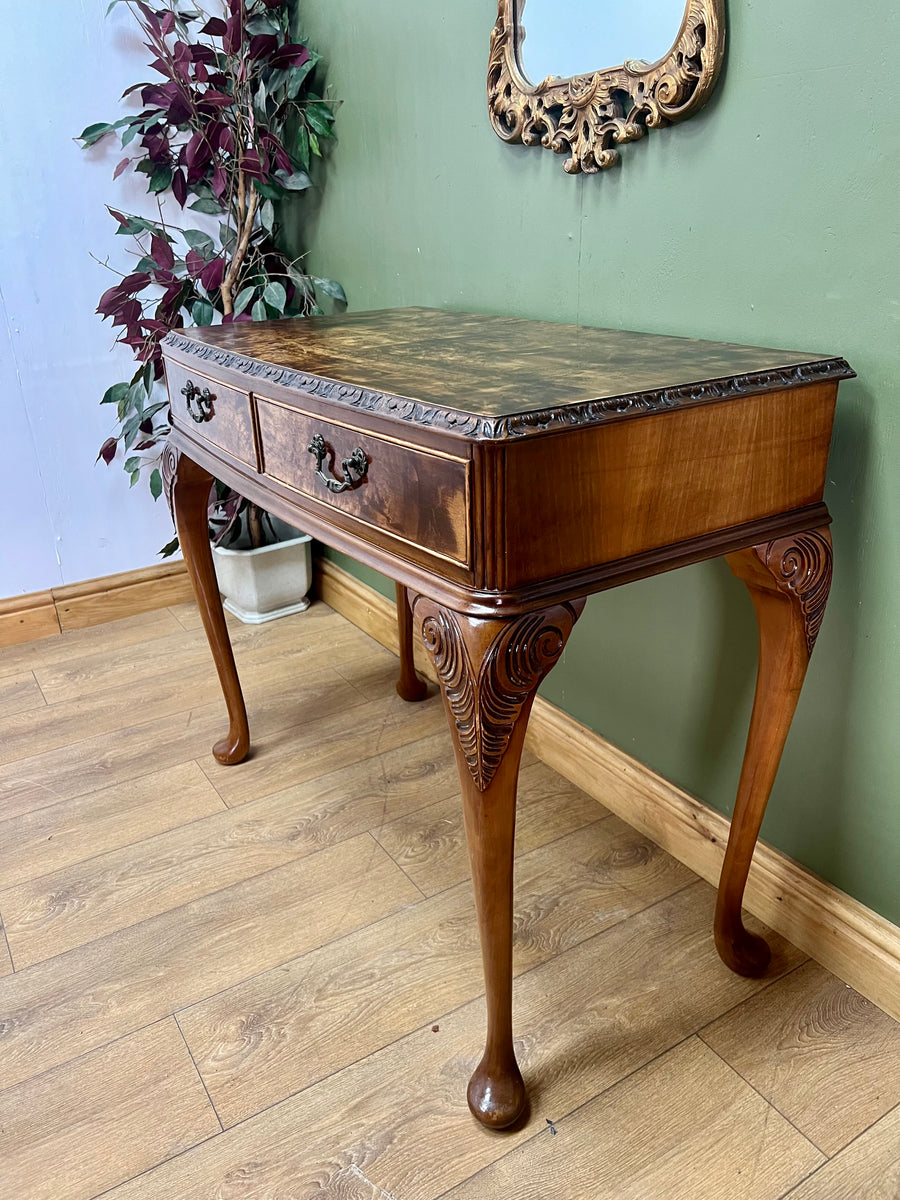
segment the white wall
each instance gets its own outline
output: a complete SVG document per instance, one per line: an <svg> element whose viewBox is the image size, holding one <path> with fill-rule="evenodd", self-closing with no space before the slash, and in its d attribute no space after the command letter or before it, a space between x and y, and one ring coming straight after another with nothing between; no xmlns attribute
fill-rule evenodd
<svg viewBox="0 0 900 1200"><path fill-rule="evenodd" d="M149 565L173 533L164 500L154 504L143 483L131 490L118 458L110 467L94 462L100 444L112 431L110 408L98 406L107 385L134 373L130 352L114 345L113 331L94 312L98 298L114 277L89 257L93 253L124 269L130 260L104 204L134 212L153 211L142 184L128 173L113 183L112 170L123 154L113 137L87 152L72 140L87 124L124 115L118 96L132 83L148 79L147 57L124 4L104 18L108 0L59 0L49 5L4 5L0 59L0 491L4 527L0 550L0 598Z"/></svg>

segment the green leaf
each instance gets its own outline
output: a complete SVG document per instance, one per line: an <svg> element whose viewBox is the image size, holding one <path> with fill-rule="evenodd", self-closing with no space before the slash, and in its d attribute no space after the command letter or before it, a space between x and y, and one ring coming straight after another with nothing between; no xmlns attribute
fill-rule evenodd
<svg viewBox="0 0 900 1200"><path fill-rule="evenodd" d="M124 470L128 473L132 473L139 470L141 461L140 458L135 456L127 459L124 463Z"/></svg>
<svg viewBox="0 0 900 1200"><path fill-rule="evenodd" d="M315 295L315 289L311 278L297 268L293 266L289 268L289 275L296 288L305 297L314 299Z"/></svg>
<svg viewBox="0 0 900 1200"><path fill-rule="evenodd" d="M222 204L213 199L202 197L188 206L189 209L207 214L216 215L220 215L224 210Z"/></svg>
<svg viewBox="0 0 900 1200"><path fill-rule="evenodd" d="M271 199L266 199L260 209L260 221L263 227L267 232L272 233L275 221L275 214L274 205Z"/></svg>
<svg viewBox="0 0 900 1200"><path fill-rule="evenodd" d="M103 404L113 403L117 404L129 390L129 383L125 382L121 382L113 385L106 390L100 403Z"/></svg>
<svg viewBox="0 0 900 1200"><path fill-rule="evenodd" d="M252 319L255 321L263 321L268 319L268 312L265 305L262 300L257 300L253 305L251 312Z"/></svg>
<svg viewBox="0 0 900 1200"><path fill-rule="evenodd" d="M275 185L269 181L265 182L259 179L253 178L253 185L256 191L265 198L274 200L278 200L282 199L285 193L283 188Z"/></svg>
<svg viewBox="0 0 900 1200"><path fill-rule="evenodd" d="M145 256L140 259L134 268L135 272L151 272L157 269L157 265L153 259Z"/></svg>
<svg viewBox="0 0 900 1200"><path fill-rule="evenodd" d="M195 249L205 256L214 252L214 246L213 239L206 233L200 230L194 229L186 229L181 231L185 240L191 248Z"/></svg>
<svg viewBox="0 0 900 1200"><path fill-rule="evenodd" d="M193 304L191 312L195 325L200 326L207 326L212 325L214 319L215 311L212 305L206 301L198 301Z"/></svg>
<svg viewBox="0 0 900 1200"><path fill-rule="evenodd" d="M153 405L148 409L144 409L143 417L145 421L151 419L160 411L169 407L169 400L164 400ZM154 432L159 432L158 430Z"/></svg>
<svg viewBox="0 0 900 1200"><path fill-rule="evenodd" d="M116 127L112 124L104 122L99 122L86 127L76 140L82 141L85 148L92 146L104 136Z"/></svg>
<svg viewBox="0 0 900 1200"><path fill-rule="evenodd" d="M130 144L131 142L136 136L138 132L138 125L135 123L126 128L122 134L121 140L121 144L123 148Z"/></svg>
<svg viewBox="0 0 900 1200"><path fill-rule="evenodd" d="M316 156L321 156L321 148L316 134L310 129L308 132L308 136L311 153Z"/></svg>
<svg viewBox="0 0 900 1200"><path fill-rule="evenodd" d="M158 552L162 558L167 558L174 554L179 548L179 540L177 535Z"/></svg>
<svg viewBox="0 0 900 1200"><path fill-rule="evenodd" d="M288 98L292 100L296 98L299 93L306 78L319 60L319 56L314 54L305 63L299 66L292 66L288 71L287 94Z"/></svg>
<svg viewBox="0 0 900 1200"><path fill-rule="evenodd" d="M316 288L343 304L347 304L347 299L343 287L336 281L327 278L313 277L313 281Z"/></svg>
<svg viewBox="0 0 900 1200"><path fill-rule="evenodd" d="M327 104L319 102L309 102L305 107L305 114L307 122L320 136L330 138L335 136L331 126L335 119L334 115Z"/></svg>
<svg viewBox="0 0 900 1200"><path fill-rule="evenodd" d="M283 313L286 303L286 291L283 285L276 281L272 281L265 288L263 294L263 299L267 305L276 310L279 314Z"/></svg>
<svg viewBox="0 0 900 1200"><path fill-rule="evenodd" d="M171 167L167 166L158 166L154 170L150 178L148 189L150 193L160 193L170 188L173 177L173 171Z"/></svg>
<svg viewBox="0 0 900 1200"><path fill-rule="evenodd" d="M162 492L162 479L159 469L154 469L151 473L149 482L150 490L154 500L158 499Z"/></svg>
<svg viewBox="0 0 900 1200"><path fill-rule="evenodd" d="M140 470L133 470L131 473L130 487L134 487L140 478Z"/></svg>
<svg viewBox="0 0 900 1200"><path fill-rule="evenodd" d="M312 181L309 175L304 171L297 171L286 177L278 175L278 180L282 187L290 191L299 191L304 190L312 186Z"/></svg>
<svg viewBox="0 0 900 1200"><path fill-rule="evenodd" d="M306 126L300 125L298 129L297 138L296 159L304 169L308 169L310 164L310 145L308 132Z"/></svg>
<svg viewBox="0 0 900 1200"><path fill-rule="evenodd" d="M255 286L248 286L241 290L238 294L234 302L233 312L235 316L240 315L247 307L250 303L254 295L256 290Z"/></svg>

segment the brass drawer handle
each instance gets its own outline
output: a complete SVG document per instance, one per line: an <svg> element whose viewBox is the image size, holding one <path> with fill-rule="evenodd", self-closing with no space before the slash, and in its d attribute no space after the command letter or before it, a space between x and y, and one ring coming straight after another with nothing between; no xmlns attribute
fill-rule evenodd
<svg viewBox="0 0 900 1200"><path fill-rule="evenodd" d="M186 397L187 410L194 421L200 423L210 420L214 416L213 405L216 396L210 393L209 388L205 387L202 392L189 378L180 392ZM197 411L193 406L195 400L197 404Z"/></svg>
<svg viewBox="0 0 900 1200"><path fill-rule="evenodd" d="M354 487L366 477L368 462L365 452L359 447L353 450L349 457L342 460L343 482L323 472L323 463L329 452L323 437L319 434L315 434L307 448L316 460L316 476L322 480L329 491L339 493Z"/></svg>

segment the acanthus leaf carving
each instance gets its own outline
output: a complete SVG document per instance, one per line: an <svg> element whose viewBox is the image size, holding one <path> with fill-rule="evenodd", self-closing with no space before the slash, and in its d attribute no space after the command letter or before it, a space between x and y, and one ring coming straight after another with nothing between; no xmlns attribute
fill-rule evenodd
<svg viewBox="0 0 900 1200"><path fill-rule="evenodd" d="M807 651L811 656L823 619L831 585L833 566L833 552L831 538L827 528L800 533L789 537L777 539L753 549L768 569L778 588L796 598L803 615L806 633Z"/></svg>
<svg viewBox="0 0 900 1200"><path fill-rule="evenodd" d="M467 619L420 598L415 607L423 606L422 635L426 647L433 660L455 729L458 744L477 788L483 791L489 786L503 758L518 720L543 678L559 658L583 604L566 604L502 621ZM473 660L473 648L483 627L497 626L477 665Z"/></svg>

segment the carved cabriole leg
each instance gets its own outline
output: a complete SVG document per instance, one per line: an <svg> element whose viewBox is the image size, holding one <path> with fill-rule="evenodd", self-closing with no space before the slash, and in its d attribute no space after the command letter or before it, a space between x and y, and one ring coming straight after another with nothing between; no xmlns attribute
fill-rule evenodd
<svg viewBox="0 0 900 1200"><path fill-rule="evenodd" d="M174 517L181 546L223 691L229 717L229 734L212 748L214 756L221 763L230 765L240 762L247 756L250 744L247 716L214 569L208 531L208 502L213 477L206 470L168 446L164 454L164 478L167 494Z"/></svg>
<svg viewBox="0 0 900 1200"><path fill-rule="evenodd" d="M421 701L427 694L427 685L415 672L413 650L413 620L407 590L402 584L396 583L396 600L398 624L400 663L400 673L396 688L397 692L403 700L411 702Z"/></svg>
<svg viewBox="0 0 900 1200"><path fill-rule="evenodd" d="M719 886L715 923L715 942L722 960L737 973L752 977L763 975L771 957L767 942L745 930L741 915L742 900L755 844L828 598L832 571L832 544L827 527L767 542L726 556L733 573L747 584L756 610L760 641L758 678L749 733L731 828Z"/></svg>
<svg viewBox="0 0 900 1200"><path fill-rule="evenodd" d="M525 1107L526 1093L513 1048L512 1017L512 943L514 838L517 776L527 722L538 684L558 659L583 605L582 600L507 619L474 619L451 612L421 595L414 600L414 615L438 675L453 738L462 791L467 838L481 940L487 1003L487 1035L485 1052L468 1086L468 1104L477 1119L490 1128L503 1128L515 1122Z"/></svg>

